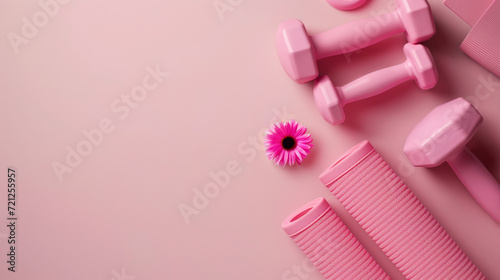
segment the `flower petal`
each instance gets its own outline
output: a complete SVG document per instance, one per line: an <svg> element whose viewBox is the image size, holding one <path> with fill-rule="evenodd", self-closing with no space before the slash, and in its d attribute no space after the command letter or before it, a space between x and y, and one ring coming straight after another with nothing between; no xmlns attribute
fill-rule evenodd
<svg viewBox="0 0 500 280"><path fill-rule="evenodd" d="M273 158L276 158L282 153L283 149L279 148L277 150L276 148L273 154Z"/></svg>
<svg viewBox="0 0 500 280"><path fill-rule="evenodd" d="M301 162L303 158L300 152L296 149L295 148L294 153L295 153L299 163Z"/></svg>
<svg viewBox="0 0 500 280"><path fill-rule="evenodd" d="M296 160L296 157L295 152L289 152L289 164L290 166L294 164L295 164Z"/></svg>
<svg viewBox="0 0 500 280"><path fill-rule="evenodd" d="M281 165L281 162L284 156L286 151L285 150L281 150L281 152L279 156L275 162L276 163L279 165Z"/></svg>
<svg viewBox="0 0 500 280"><path fill-rule="evenodd" d="M295 137L299 137L303 135L304 135L304 134L307 130L307 128L301 126L301 127L298 128L295 133Z"/></svg>
<svg viewBox="0 0 500 280"><path fill-rule="evenodd" d="M312 142L312 137L311 139L310 135L306 134L301 136L300 136L296 138L298 140L296 141L305 142Z"/></svg>
<svg viewBox="0 0 500 280"><path fill-rule="evenodd" d="M297 150L302 154L305 156L309 153L305 151L302 147L298 146L297 145L296 150Z"/></svg>

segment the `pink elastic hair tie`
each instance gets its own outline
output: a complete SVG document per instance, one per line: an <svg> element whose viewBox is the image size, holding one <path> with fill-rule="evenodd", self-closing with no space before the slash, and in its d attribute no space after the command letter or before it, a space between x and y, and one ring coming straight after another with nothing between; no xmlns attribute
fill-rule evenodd
<svg viewBox="0 0 500 280"><path fill-rule="evenodd" d="M387 275L373 258L353 235L332 209L328 203L324 198L318 198L303 206L297 210L284 220L282 227L326 279L334 279L338 280L345 279L390 279Z"/></svg>
<svg viewBox="0 0 500 280"><path fill-rule="evenodd" d="M500 77L500 22L499 18L500 12L500 0L445 0L444 4L454 12L468 24L473 28L463 42L460 47L466 54L491 72Z"/></svg>
<svg viewBox="0 0 500 280"><path fill-rule="evenodd" d="M368 141L363 141L348 151L336 162L320 175L320 179L326 187L330 190L407 279L485 279L484 276L423 205L386 162L377 152Z"/></svg>

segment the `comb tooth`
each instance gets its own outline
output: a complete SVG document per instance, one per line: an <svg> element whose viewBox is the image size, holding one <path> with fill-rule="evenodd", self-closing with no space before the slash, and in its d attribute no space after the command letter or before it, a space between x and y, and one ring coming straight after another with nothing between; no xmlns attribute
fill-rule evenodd
<svg viewBox="0 0 500 280"><path fill-rule="evenodd" d="M486 279L483 275L411 191L402 181L385 161L373 148L369 142L364 141L342 156L340 160L320 175L320 179L325 185L329 189L402 273L408 279Z"/></svg>

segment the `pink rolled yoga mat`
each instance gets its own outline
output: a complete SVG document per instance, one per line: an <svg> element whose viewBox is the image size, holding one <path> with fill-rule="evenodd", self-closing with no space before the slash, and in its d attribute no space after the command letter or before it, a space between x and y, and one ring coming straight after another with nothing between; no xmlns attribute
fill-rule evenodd
<svg viewBox="0 0 500 280"><path fill-rule="evenodd" d="M363 141L348 151L337 161L320 175L320 179L323 183L335 196L402 273L408 279L486 279L483 275L448 234L433 217L430 213L368 141Z"/></svg>
<svg viewBox="0 0 500 280"><path fill-rule="evenodd" d="M373 258L359 242L340 219L324 198L317 198L297 210L284 220L282 226L284 230L293 240L326 279L334 279L338 280L347 279L390 279L387 275Z"/></svg>

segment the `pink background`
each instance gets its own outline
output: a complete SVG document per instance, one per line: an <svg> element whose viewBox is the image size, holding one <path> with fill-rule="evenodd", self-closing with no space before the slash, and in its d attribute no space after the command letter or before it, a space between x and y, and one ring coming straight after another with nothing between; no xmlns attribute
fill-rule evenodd
<svg viewBox="0 0 500 280"><path fill-rule="evenodd" d="M45 22L38 1L0 0L0 75L0 123L2 128L0 152L3 186L0 190L0 279L26 280L79 279L323 279L317 271L305 270L304 255L281 229L281 221L298 207L319 196L324 196L394 280L402 277L319 181L317 176L343 152L361 140L368 139L396 171L489 279L500 279L500 227L474 201L447 164L433 169L412 168L402 153L403 142L415 124L435 106L460 96L472 101L484 117L484 122L469 146L495 176L500 180L500 81L457 49L469 27L439 1L430 1L438 33L424 44L433 52L441 76L438 85L430 91L419 90L413 82L407 82L379 96L346 106L346 123L334 128L324 121L315 108L311 83L299 86L289 79L280 66L274 47L275 30L280 21L292 18L301 19L312 33L389 10L390 1L370 0L356 11L340 12L321 0L248 1L244 0L163 1L159 0L121 1L74 0L67 4L61 4ZM404 61L404 34L352 54L320 61L320 73L329 74L335 84L342 85L369 72ZM262 132L281 117L284 121L293 118L306 126L314 139L314 148L302 166L281 168L268 161L262 149ZM7 166L17 169L16 273L7 272ZM52 167L55 161L64 164L68 149L88 147L83 131L95 131L103 120L115 129L97 139L86 156L59 180ZM210 172L220 173L228 168L232 171L227 185L211 195L206 206L185 220L178 209L183 204L193 207L195 192L214 182ZM147 79L148 67L170 73L138 102L123 103L135 87L143 84L143 78L151 87L156 81ZM10 32L22 36L23 16L32 22L35 14L42 26L15 49L8 38ZM224 3L231 8L219 15L213 3ZM485 87L484 80L494 83Z"/></svg>

